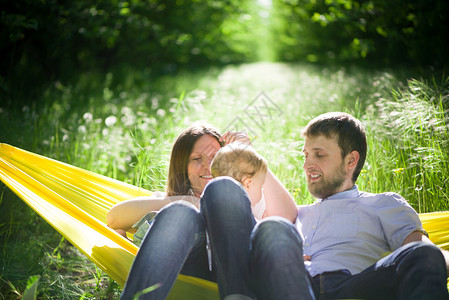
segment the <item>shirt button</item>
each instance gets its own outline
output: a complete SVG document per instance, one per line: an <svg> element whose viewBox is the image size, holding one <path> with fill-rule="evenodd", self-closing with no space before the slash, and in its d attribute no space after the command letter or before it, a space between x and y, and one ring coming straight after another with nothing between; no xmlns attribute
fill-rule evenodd
<svg viewBox="0 0 449 300"><path fill-rule="evenodd" d="M313 225L312 228L315 229L316 227L316 225Z"/></svg>
<svg viewBox="0 0 449 300"><path fill-rule="evenodd" d="M305 246L309 246L309 243L306 243Z"/></svg>

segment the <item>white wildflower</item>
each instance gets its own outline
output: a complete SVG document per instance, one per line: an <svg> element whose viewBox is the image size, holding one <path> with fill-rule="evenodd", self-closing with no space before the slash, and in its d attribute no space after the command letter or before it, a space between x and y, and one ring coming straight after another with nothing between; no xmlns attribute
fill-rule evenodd
<svg viewBox="0 0 449 300"><path fill-rule="evenodd" d="M157 111L157 115L161 117L164 117L166 115L166 111L163 109L158 109Z"/></svg>
<svg viewBox="0 0 449 300"><path fill-rule="evenodd" d="M79 133L84 134L87 132L86 127L83 125L82 125L78 127L78 131Z"/></svg>
<svg viewBox="0 0 449 300"><path fill-rule="evenodd" d="M89 112L87 112L83 115L83 119L84 119L86 123L90 123L93 119L93 115Z"/></svg>
<svg viewBox="0 0 449 300"><path fill-rule="evenodd" d="M117 118L114 116L110 116L106 118L105 121L106 126L111 127L109 126L113 126L117 121Z"/></svg>

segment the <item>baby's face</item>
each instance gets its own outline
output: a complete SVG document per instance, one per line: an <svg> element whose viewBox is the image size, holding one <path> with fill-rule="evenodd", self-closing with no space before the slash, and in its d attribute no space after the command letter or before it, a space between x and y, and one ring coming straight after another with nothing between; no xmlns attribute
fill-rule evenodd
<svg viewBox="0 0 449 300"><path fill-rule="evenodd" d="M254 205L261 200L262 197L263 187L266 177L267 173L265 172L260 172L251 178L251 182L248 189L245 185L245 188L249 196L251 203L252 207Z"/></svg>

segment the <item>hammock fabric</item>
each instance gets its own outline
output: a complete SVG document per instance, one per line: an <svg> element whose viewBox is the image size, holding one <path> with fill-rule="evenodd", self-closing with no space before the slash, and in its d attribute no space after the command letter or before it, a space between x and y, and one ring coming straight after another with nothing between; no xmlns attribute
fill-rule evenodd
<svg viewBox="0 0 449 300"><path fill-rule="evenodd" d="M106 216L111 207L118 202L140 196L151 195L150 191L39 155L5 144L0 143L0 179L15 193L62 235L66 238L94 263L123 287L134 258L138 250L136 246L106 226ZM202 300L219 299L217 285L208 281L188 276L179 275L177 280L167 299L197 299ZM442 248L449 249L449 211L420 214L420 218L432 241Z"/></svg>
<svg viewBox="0 0 449 300"><path fill-rule="evenodd" d="M151 195L150 191L48 158L5 144L0 143L0 179L7 186L62 235L66 238L94 263L118 283L123 286L126 280L128 273L138 249L134 244L124 238L106 225L106 217L107 213L113 205L121 201L145 195ZM193 299L206 300L219 299L217 284L208 281L180 274L167 299Z"/></svg>

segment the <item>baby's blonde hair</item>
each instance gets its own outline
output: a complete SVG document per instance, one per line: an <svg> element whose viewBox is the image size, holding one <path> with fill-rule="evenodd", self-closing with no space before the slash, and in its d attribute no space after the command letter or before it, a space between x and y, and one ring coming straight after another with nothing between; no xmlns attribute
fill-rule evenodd
<svg viewBox="0 0 449 300"><path fill-rule="evenodd" d="M258 172L266 172L268 168L267 161L252 148L246 144L238 143L232 143L221 148L217 153L211 165L211 172L213 177L224 176L229 176L242 183L244 177L253 178Z"/></svg>

